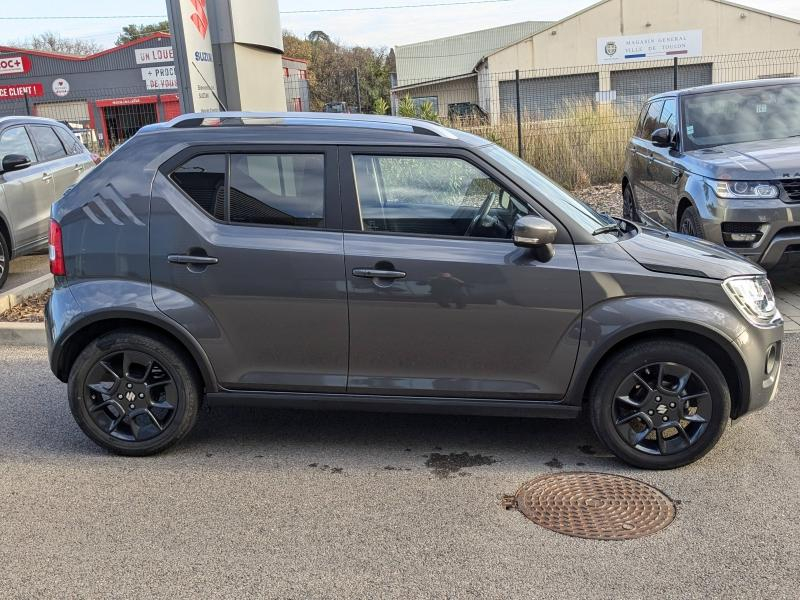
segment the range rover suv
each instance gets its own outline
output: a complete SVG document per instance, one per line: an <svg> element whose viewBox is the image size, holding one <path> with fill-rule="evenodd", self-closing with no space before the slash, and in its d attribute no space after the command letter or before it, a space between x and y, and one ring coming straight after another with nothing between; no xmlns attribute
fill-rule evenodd
<svg viewBox="0 0 800 600"><path fill-rule="evenodd" d="M220 113L186 116L141 130L54 205L51 224L51 267L56 283L46 314L51 369L67 385L70 408L82 430L99 445L123 455L158 453L190 433L201 405L245 403L269 407L367 409L571 419L588 410L596 433L619 458L644 468L674 468L700 458L717 442L728 422L765 405L775 393L781 369L782 320L763 270L716 245L678 235L669 235L596 213L518 158L484 139L418 120L342 115Z"/></svg>
<svg viewBox="0 0 800 600"><path fill-rule="evenodd" d="M70 186L76 183L84 173L92 169L98 159L92 155L65 125L54 120L32 117L2 117L0 121L0 289L8 278L10 260L14 257L47 249L49 217L52 203Z"/></svg>
<svg viewBox="0 0 800 600"><path fill-rule="evenodd" d="M800 250L800 92L800 79L775 79L704 86L659 95L650 99L642 110L635 135L628 146L623 181L624 208L623 216L709 240L727 247L769 269L781 262L792 262Z"/></svg>

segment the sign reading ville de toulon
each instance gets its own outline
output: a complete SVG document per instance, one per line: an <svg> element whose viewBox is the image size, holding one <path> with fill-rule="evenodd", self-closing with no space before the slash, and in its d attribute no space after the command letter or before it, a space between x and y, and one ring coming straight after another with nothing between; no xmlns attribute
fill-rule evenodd
<svg viewBox="0 0 800 600"><path fill-rule="evenodd" d="M652 33L630 36L620 36L597 38L597 64L614 64L652 60L659 60L702 56L702 29L685 31L658 33Z"/></svg>

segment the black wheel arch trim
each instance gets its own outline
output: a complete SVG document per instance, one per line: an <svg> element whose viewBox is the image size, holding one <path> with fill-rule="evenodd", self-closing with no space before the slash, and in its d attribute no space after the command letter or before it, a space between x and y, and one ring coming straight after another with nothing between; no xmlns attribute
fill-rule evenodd
<svg viewBox="0 0 800 600"><path fill-rule="evenodd" d="M90 329L95 329L99 325L109 323L109 330L138 325L157 330L176 340L188 353L195 363L201 376L207 393L219 391L218 381L210 361L205 351L186 329L168 317L155 315L149 312L126 309L110 309L91 313L71 323L61 334L53 347L52 362L59 380L66 382L72 365L64 361L74 361L79 352L64 353L64 349L68 347L75 338Z"/></svg>
<svg viewBox="0 0 800 600"><path fill-rule="evenodd" d="M578 357L578 366L570 384L564 403L570 405L580 405L584 403L586 395L591 385L593 376L606 358L625 345L642 339L674 336L682 332L704 338L727 355L734 367L738 381L739 398L733 396L737 390L731 390L733 405L732 417L736 418L746 412L750 398L750 376L744 359L739 352L734 341L721 332L706 325L688 321L664 320L665 321L646 322L628 327L617 332L603 341L602 345L595 347L584 357Z"/></svg>

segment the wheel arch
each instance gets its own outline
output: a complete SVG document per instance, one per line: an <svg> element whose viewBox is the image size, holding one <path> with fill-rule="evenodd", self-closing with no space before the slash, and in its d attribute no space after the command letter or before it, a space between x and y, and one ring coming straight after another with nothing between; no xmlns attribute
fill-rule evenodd
<svg viewBox="0 0 800 600"><path fill-rule="evenodd" d="M11 234L11 230L4 215L0 212L0 232L8 242L9 252L9 261L14 255L14 247L15 243L13 238Z"/></svg>
<svg viewBox="0 0 800 600"><path fill-rule="evenodd" d="M615 355L625 348L635 343L646 341L654 341L667 339L686 342L696 346L710 357L720 369L727 383L731 396L732 406L731 417L736 419L748 404L749 379L743 359L730 347L730 343L719 334L710 330L687 329L665 326L660 328L634 332L615 340L595 355L590 368L585 369L580 382L581 402L585 405L589 400L589 393L599 372L606 363L613 359Z"/></svg>
<svg viewBox="0 0 800 600"><path fill-rule="evenodd" d="M168 339L187 354L205 388L206 393L218 392L218 384L211 364L204 351L191 336L180 328L160 319L137 313L111 313L98 315L72 325L57 344L59 351L54 363L54 372L60 380L66 382L76 359L84 347L93 340L102 335L117 330L125 329L157 335Z"/></svg>
<svg viewBox="0 0 800 600"><path fill-rule="evenodd" d="M678 202L675 216L676 230L679 228L681 219L685 210L690 207L697 209L692 199L685 195L682 195Z"/></svg>

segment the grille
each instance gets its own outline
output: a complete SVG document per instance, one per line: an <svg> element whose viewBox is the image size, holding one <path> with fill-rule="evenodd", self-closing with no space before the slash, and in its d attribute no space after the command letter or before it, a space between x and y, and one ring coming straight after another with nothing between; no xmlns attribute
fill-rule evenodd
<svg viewBox="0 0 800 600"><path fill-rule="evenodd" d="M722 224L722 231L725 233L756 233L760 232L761 223L731 222L726 222Z"/></svg>
<svg viewBox="0 0 800 600"><path fill-rule="evenodd" d="M788 179L781 182L782 186L789 198L791 200L796 202L800 201L800 179Z"/></svg>

